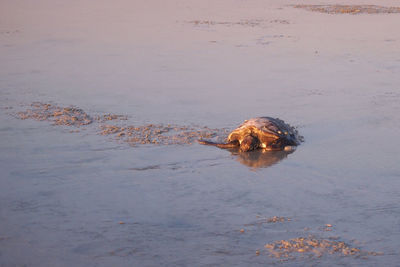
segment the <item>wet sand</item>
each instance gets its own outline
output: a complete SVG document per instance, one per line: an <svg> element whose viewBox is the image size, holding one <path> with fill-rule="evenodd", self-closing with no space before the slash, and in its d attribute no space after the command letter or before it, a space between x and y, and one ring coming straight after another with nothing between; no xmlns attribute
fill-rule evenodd
<svg viewBox="0 0 400 267"><path fill-rule="evenodd" d="M267 265L300 266L330 265L397 266L400 258L399 207L400 193L399 142L400 130L400 39L398 5L397 1L350 1L345 4L327 1L311 3L285 1L237 0L209 1L117 1L112 3L84 1L71 3L42 0L38 1L1 1L0 10L0 170L0 266L263 266ZM195 141L198 137L221 138L246 119L257 116L269 116L283 119L298 129L305 140L293 153L243 152L199 145ZM175 138L160 138L164 134Z"/></svg>

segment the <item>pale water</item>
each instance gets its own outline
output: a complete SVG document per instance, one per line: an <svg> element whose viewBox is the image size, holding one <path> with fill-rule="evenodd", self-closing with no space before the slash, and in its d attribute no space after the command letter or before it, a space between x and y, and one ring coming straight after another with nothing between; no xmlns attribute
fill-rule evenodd
<svg viewBox="0 0 400 267"><path fill-rule="evenodd" d="M0 266L262 266L274 264L292 266L334 265L398 266L400 262L400 125L400 14L325 14L292 8L289 1L178 1L58 1L1 1L0 6L0 150ZM98 135L98 125L76 128L53 125L47 121L21 120L14 115L36 101L83 108L89 114L126 114L131 124L168 123L232 129L248 118L256 116L278 117L297 127L306 140L294 153L266 157L260 154L242 155L213 147L198 145L145 145L132 147L109 136ZM318 258L296 252L291 259L271 257L264 244L310 235L325 239L331 238L379 255L353 256L327 253ZM260 219L281 216L292 220L278 223L259 223ZM395 7L396 1L367 2Z"/></svg>

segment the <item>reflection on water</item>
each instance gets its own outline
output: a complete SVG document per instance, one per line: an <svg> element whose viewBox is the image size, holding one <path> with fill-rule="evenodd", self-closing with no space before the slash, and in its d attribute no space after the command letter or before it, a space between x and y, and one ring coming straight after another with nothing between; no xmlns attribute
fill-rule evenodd
<svg viewBox="0 0 400 267"><path fill-rule="evenodd" d="M258 149L253 151L246 152L242 152L239 148L233 148L229 150L236 158L239 162L249 167L254 168L266 168L271 166L286 158L290 154L294 152L294 150L290 151L270 151L262 149Z"/></svg>

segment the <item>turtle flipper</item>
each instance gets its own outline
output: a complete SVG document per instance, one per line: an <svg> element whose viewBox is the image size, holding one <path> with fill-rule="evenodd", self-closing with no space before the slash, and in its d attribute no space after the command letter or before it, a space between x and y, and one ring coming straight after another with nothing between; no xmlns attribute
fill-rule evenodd
<svg viewBox="0 0 400 267"><path fill-rule="evenodd" d="M209 141L203 140L198 140L199 143L205 145L218 146L216 147L223 148L231 148L238 147L240 145L238 140L233 141L226 143L217 143Z"/></svg>

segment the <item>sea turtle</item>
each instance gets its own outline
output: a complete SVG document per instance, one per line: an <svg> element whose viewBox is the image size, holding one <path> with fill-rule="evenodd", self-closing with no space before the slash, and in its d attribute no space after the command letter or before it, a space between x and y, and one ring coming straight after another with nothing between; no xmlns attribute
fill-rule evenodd
<svg viewBox="0 0 400 267"><path fill-rule="evenodd" d="M295 146L299 145L301 141L301 138L295 129L280 119L268 117L258 117L247 120L237 128L231 132L227 138L227 143L216 143L199 139L199 143L207 145L213 145L222 148L227 148L240 147L240 151L249 151L261 148L267 150L293 150Z"/></svg>

